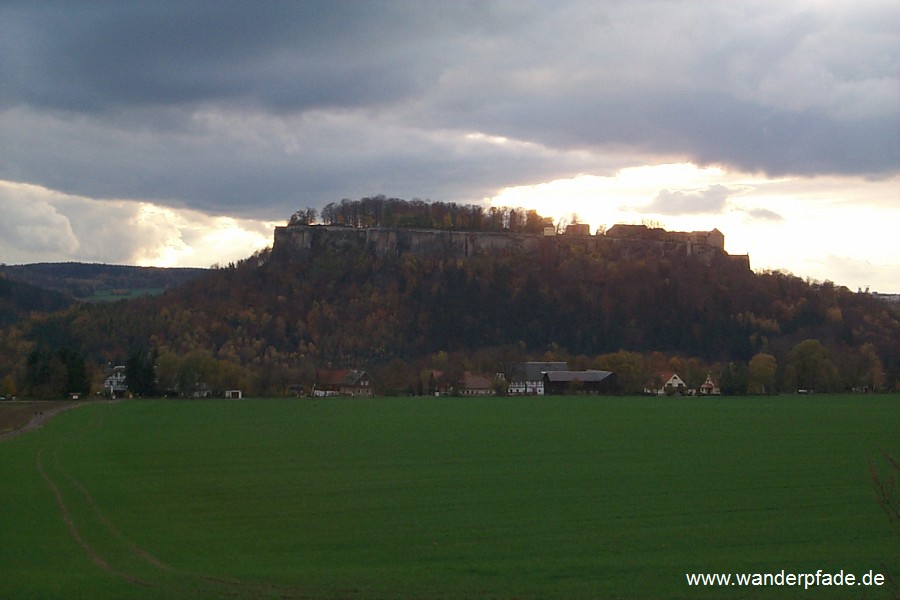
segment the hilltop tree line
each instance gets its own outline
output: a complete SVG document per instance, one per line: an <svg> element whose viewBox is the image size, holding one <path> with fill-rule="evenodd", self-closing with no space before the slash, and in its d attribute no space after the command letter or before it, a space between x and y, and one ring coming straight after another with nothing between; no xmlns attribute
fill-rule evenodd
<svg viewBox="0 0 900 600"><path fill-rule="evenodd" d="M455 203L431 202L415 199L410 201L378 195L357 200L344 199L339 203L329 203L319 213L311 208L295 212L289 220L289 225L309 225L318 222L327 225L338 225L357 228L376 227L398 227L449 230L482 231L508 231L518 233L541 233L546 223L551 220L541 216L534 210L504 207L485 207L477 205L463 205Z"/></svg>
<svg viewBox="0 0 900 600"><path fill-rule="evenodd" d="M616 371L624 393L638 391L661 366L670 366L695 386L711 372L727 393L767 393L803 388L820 391L897 389L900 375L900 316L895 308L833 284L807 281L783 272L753 273L722 260L709 266L685 256L662 257L653 252L620 251L615 244L596 252L574 245L558 252L531 256L477 256L455 260L411 254L377 256L360 249L332 249L287 259L263 250L234 265L212 271L164 295L103 305L78 305L59 312L38 313L0 331L0 393L41 391L26 362L31 352L54 353L63 350L83 358L96 388L104 365L125 364L132 355L154 363L156 393L240 388L249 393L281 394L295 384L309 384L320 368L362 368L371 372L380 391L404 393L426 390L428 371L496 373L499 363L532 359L567 360L573 368L601 368Z"/></svg>
<svg viewBox="0 0 900 600"><path fill-rule="evenodd" d="M0 307L5 293L2 283L4 277L16 281L15 288L18 293L24 293L31 286L45 296L51 295L54 290L63 303L55 308L59 309L71 303L73 298L86 299L94 298L97 294L135 290L165 289L175 287L203 273L206 269L190 268L169 268L80 263L40 263L24 265L0 265ZM34 298L29 305L35 310L46 310L42 303Z"/></svg>

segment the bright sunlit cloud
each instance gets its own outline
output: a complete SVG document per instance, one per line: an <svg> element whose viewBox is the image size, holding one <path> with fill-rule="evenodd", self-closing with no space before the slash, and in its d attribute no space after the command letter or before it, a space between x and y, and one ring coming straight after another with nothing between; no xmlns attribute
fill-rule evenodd
<svg viewBox="0 0 900 600"><path fill-rule="evenodd" d="M495 206L521 206L569 223L574 217L591 225L592 231L619 223L633 224L650 223L671 230L691 231L718 228L725 234L727 252L749 255L754 270L785 269L799 276L820 280L831 280L854 289L867 286L888 292L900 289L900 270L894 257L900 256L900 237L895 234L900 221L898 201L900 177L875 181L839 177L770 179L749 174L729 172L721 168L682 163L629 167L610 177L584 176L504 189L488 201Z"/></svg>
<svg viewBox="0 0 900 600"><path fill-rule="evenodd" d="M237 261L271 244L275 223L211 216L196 211L159 206L151 203L126 200L100 200L65 194L34 185L0 181L0 211L5 216L0 223L0 261L7 263L77 261L164 267L203 267Z"/></svg>

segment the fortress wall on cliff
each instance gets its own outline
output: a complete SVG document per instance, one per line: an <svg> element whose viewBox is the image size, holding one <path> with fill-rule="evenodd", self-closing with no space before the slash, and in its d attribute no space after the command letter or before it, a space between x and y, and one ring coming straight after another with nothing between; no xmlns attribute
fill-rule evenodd
<svg viewBox="0 0 900 600"><path fill-rule="evenodd" d="M290 257L325 251L362 251L378 256L398 256L405 253L449 259L462 259L475 256L550 256L568 253L579 247L582 251L602 253L614 252L618 255L634 258L645 256L687 256L709 266L724 259L728 264L741 266L749 270L748 256L731 256L719 248L686 240L682 241L673 238L658 240L630 239L601 236L550 236L505 232L481 232L401 228L359 228L319 225L276 226L274 236L273 255Z"/></svg>
<svg viewBox="0 0 900 600"><path fill-rule="evenodd" d="M480 255L506 256L520 254L537 254L543 239L540 235L503 232L468 232L403 228L356 228L320 225L316 226L297 226L275 227L273 253L290 255L305 251L352 249L370 252L379 256L396 256L406 252L426 256L436 256L444 258L463 258Z"/></svg>

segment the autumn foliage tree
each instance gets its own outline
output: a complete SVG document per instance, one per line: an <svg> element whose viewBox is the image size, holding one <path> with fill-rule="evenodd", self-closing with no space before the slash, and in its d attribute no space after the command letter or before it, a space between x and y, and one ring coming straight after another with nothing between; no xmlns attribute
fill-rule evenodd
<svg viewBox="0 0 900 600"><path fill-rule="evenodd" d="M62 348L56 351L34 350L28 355L25 385L25 393L32 397L50 399L57 399L65 397L70 393L87 394L90 390L90 381L83 356L69 348Z"/></svg>
<svg viewBox="0 0 900 600"><path fill-rule="evenodd" d="M797 344L792 350L790 356L790 364L797 389L825 391L831 391L837 375L836 370L830 360L827 348L817 339L807 339Z"/></svg>
<svg viewBox="0 0 900 600"><path fill-rule="evenodd" d="M777 360L773 355L761 352L753 356L749 363L748 374L748 392L752 394L770 394L775 391L778 365Z"/></svg>

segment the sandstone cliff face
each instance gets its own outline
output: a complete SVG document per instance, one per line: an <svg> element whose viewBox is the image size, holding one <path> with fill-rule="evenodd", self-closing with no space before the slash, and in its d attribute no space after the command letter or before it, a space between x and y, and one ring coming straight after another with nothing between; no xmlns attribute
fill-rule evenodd
<svg viewBox="0 0 900 600"><path fill-rule="evenodd" d="M399 256L405 253L444 259L462 259L478 256L563 256L574 251L611 254L624 258L683 256L709 265L726 263L749 270L748 256L731 256L718 247L692 241L673 238L657 240L619 238L604 236L549 236L503 232L471 232L398 228L358 228L319 225L277 226L274 236L273 255L286 258L313 255L320 252L352 251L369 253L381 257Z"/></svg>
<svg viewBox="0 0 900 600"><path fill-rule="evenodd" d="M468 232L395 228L368 228L362 229L334 226L289 226L275 228L273 255L293 255L299 252L350 249L372 253L379 256L397 256L407 252L419 255L446 258L464 258L481 255L505 256L517 254L533 254L538 252L543 238L533 234L518 234L502 232Z"/></svg>

